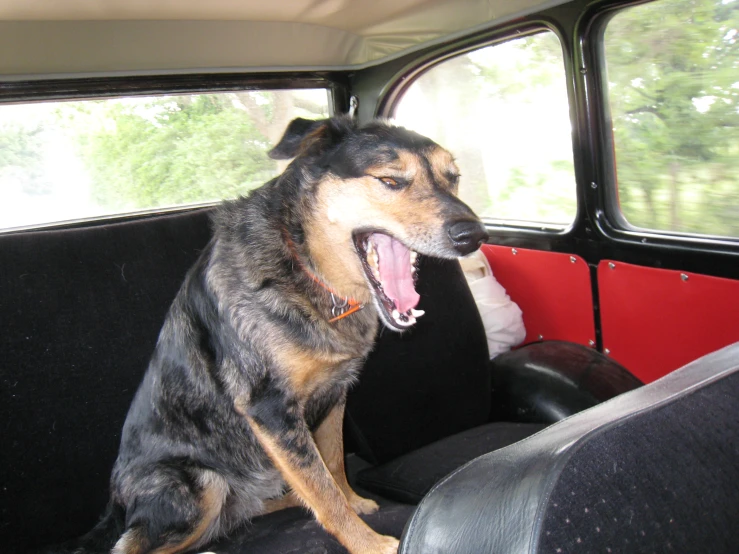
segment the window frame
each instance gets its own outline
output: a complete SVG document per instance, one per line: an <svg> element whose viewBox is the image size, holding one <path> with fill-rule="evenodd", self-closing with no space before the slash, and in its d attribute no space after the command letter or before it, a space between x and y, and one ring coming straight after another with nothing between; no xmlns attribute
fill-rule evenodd
<svg viewBox="0 0 739 554"><path fill-rule="evenodd" d="M142 96L166 96L182 94L205 94L221 92L279 90L322 89L327 91L329 116L348 111L350 103L348 77L340 72L288 72L282 73L236 73L98 77L5 81L0 83L0 105L25 104L61 101L74 101L95 100ZM148 218L163 215L207 209L219 204L219 200L101 215L62 221L27 225L4 229L0 228L0 235L5 235L38 231L91 227Z"/></svg>
<svg viewBox="0 0 739 554"><path fill-rule="evenodd" d="M553 32L561 45L570 120L572 126L571 143L575 179L576 211L572 222L567 225L549 225L545 223L525 222L509 219L484 218L484 222L487 228L497 236L525 236L537 242L539 238L570 237L581 224L585 215L580 197L578 158L574 138L576 131L575 115L573 109L573 83L568 44L564 33L554 20L535 13L534 18L523 22L517 21L469 37L459 42L434 49L408 63L389 80L380 94L375 115L379 117L393 117L405 93L420 76L449 60L483 48L499 45L512 40L545 32Z"/></svg>
<svg viewBox="0 0 739 554"><path fill-rule="evenodd" d="M600 3L591 13L584 31L583 54L586 64L594 69L586 80L590 102L587 110L593 122L593 132L596 152L601 156L601 162L594 165L597 199L596 224L603 236L620 244L638 244L644 246L662 246L678 250L717 253L739 254L739 237L729 237L644 228L633 225L627 221L619 206L617 167L610 97L607 79L607 66L605 46L605 32L610 21L619 13L629 8L661 0L636 0L632 1L609 1Z"/></svg>

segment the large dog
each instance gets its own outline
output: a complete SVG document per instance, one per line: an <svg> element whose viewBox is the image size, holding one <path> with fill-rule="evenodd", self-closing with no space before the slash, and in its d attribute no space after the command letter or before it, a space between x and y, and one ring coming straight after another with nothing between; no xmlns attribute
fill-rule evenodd
<svg viewBox="0 0 739 554"><path fill-rule="evenodd" d="M215 213L213 239L188 274L166 317L149 367L129 411L111 481L111 501L106 517L80 544L79 552L111 551L115 554L172 554L196 548L239 527L251 517L290 505L303 504L352 554L397 552L398 540L375 533L356 515L376 511L377 503L357 495L348 484L344 469L342 424L346 394L373 345L380 318L391 330L404 331L423 314L415 309L419 299L414 287L417 253L451 259L475 251L488 236L479 219L456 195L459 173L451 155L428 138L381 121L360 127L346 117L320 121L294 120L270 155L275 158L294 159L283 174L244 198L224 203Z"/></svg>

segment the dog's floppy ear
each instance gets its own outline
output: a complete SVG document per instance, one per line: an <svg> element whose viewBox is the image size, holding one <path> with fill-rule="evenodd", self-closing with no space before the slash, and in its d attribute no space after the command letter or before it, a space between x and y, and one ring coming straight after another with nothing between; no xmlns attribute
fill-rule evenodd
<svg viewBox="0 0 739 554"><path fill-rule="evenodd" d="M317 154L341 140L355 126L353 120L348 117L337 117L321 120L309 120L302 118L297 118L290 122L280 142L267 154L273 159L290 159L302 154L308 153Z"/></svg>

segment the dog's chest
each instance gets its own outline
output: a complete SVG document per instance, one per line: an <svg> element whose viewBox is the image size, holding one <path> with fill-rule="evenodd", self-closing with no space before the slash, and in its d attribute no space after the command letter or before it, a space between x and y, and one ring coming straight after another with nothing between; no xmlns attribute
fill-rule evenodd
<svg viewBox="0 0 739 554"><path fill-rule="evenodd" d="M364 359L372 347L376 330L376 321L370 320L368 325L352 325L351 333L335 329L319 338L315 335L301 344L296 344L286 340L273 350L274 357L280 373L294 395L304 401L315 395L338 386L347 385L355 379L363 364ZM356 323L362 323L358 316Z"/></svg>
<svg viewBox="0 0 739 554"><path fill-rule="evenodd" d="M320 352L312 349L288 348L280 352L279 361L280 370L294 395L304 401L339 386L346 386L354 379L362 364L362 358L348 357L344 354Z"/></svg>

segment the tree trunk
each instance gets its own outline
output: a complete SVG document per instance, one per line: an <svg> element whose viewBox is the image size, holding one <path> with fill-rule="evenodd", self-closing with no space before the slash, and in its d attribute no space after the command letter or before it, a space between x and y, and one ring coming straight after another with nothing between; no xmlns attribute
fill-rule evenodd
<svg viewBox="0 0 739 554"><path fill-rule="evenodd" d="M679 162L670 162L670 185L669 208L669 229L673 231L680 231L679 206L679 182L678 178L679 174L680 166Z"/></svg>

